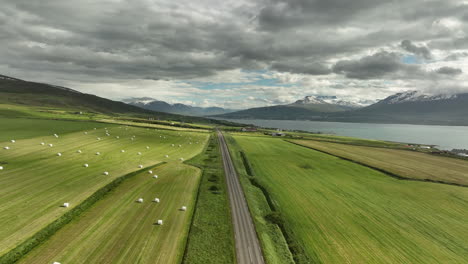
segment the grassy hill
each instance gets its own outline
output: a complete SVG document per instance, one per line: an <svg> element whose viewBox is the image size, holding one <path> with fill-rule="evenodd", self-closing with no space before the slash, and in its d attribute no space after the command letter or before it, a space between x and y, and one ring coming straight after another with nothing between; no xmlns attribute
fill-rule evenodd
<svg viewBox="0 0 468 264"><path fill-rule="evenodd" d="M155 120L168 120L189 123L216 124L230 125L229 122L209 119L201 117L187 116L154 111L127 104L122 102L115 101L89 94L82 93L68 88L41 83L27 81L6 76L0 74L0 116L28 117L32 116L53 118L84 119L95 119L96 115L135 117L144 118L151 118ZM34 108L32 112L28 110Z"/></svg>

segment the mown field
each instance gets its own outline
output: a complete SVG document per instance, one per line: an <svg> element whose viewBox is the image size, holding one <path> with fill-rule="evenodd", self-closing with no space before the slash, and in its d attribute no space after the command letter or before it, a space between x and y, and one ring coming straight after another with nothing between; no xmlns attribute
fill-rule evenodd
<svg viewBox="0 0 468 264"><path fill-rule="evenodd" d="M180 158L189 159L201 151L208 137L207 133L180 132L120 126L107 125L110 136L106 136L105 129L95 125L96 130L89 128L86 135L83 131L64 134L56 130L52 122L63 122L61 121L42 121L48 124L43 126L42 131L43 136L39 136L31 128L31 138L16 140L15 144L8 141L0 141L0 162L4 169L0 171L0 227L0 255L2 255L75 206L103 186L115 179L130 172L138 170L139 165L146 167L163 161L180 163ZM14 128L15 122L5 122L1 128L7 133L2 133L3 138L17 139L14 129L4 129L10 125ZM60 207L65 202L71 203L69 208ZM54 132L58 134L58 138L53 137ZM46 133L46 127L50 127L50 131ZM23 138L28 137L23 130ZM3 146L10 146L8 151ZM90 167L84 168L85 162ZM47 145L53 143L53 148ZM110 175L103 175L107 171ZM81 153L76 152L81 149ZM100 155L95 154L100 151ZM61 152L61 156L56 155Z"/></svg>
<svg viewBox="0 0 468 264"><path fill-rule="evenodd" d="M0 116L0 137L0 141L4 145L0 145L2 148L10 143L4 141L23 139L37 137L45 136L44 139L56 133L62 135L68 133L80 131L88 129L109 127L113 127L116 125L102 123L81 121L79 122L74 121L54 120L29 119L23 118L8 118Z"/></svg>
<svg viewBox="0 0 468 264"><path fill-rule="evenodd" d="M245 152L255 174L255 178L268 192L289 233L299 245L303 247L306 263L466 263L468 253L468 189L463 187L423 182L399 180L358 164L274 138L235 136L235 140Z"/></svg>
<svg viewBox="0 0 468 264"><path fill-rule="evenodd" d="M145 171L127 180L84 213L76 220L65 226L45 243L35 249L18 263L51 263L55 261L65 263L179 263L182 256L191 216L194 206L194 199L200 177L200 170L195 167L176 162L170 162L152 169L160 178L154 179ZM158 219L163 219L163 225L155 225ZM156 197L160 198L160 203L151 202ZM143 204L135 202L140 198L144 198ZM187 211L178 210L183 206L187 206Z"/></svg>
<svg viewBox="0 0 468 264"><path fill-rule="evenodd" d="M468 162L463 160L445 157L439 157L418 152L390 149L348 145L333 143L327 143L308 140L294 140L292 142L316 149L322 151L341 157L362 163L363 164L382 169L389 172L403 177L423 180L427 179L431 180L464 185L468 186Z"/></svg>

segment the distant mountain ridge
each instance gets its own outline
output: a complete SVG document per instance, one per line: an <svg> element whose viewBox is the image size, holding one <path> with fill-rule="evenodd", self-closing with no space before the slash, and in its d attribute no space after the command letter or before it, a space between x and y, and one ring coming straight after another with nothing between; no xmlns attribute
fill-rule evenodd
<svg viewBox="0 0 468 264"><path fill-rule="evenodd" d="M335 96L306 96L302 99L298 100L291 104L262 107L248 109L221 115L219 117L239 119L268 119L291 120L307 120L311 118L319 118L326 114L348 111L362 107L361 105L340 99Z"/></svg>
<svg viewBox="0 0 468 264"><path fill-rule="evenodd" d="M348 122L389 123L418 124L445 125L468 125L468 93L452 94L438 94L434 95L423 93L419 91L408 91L395 94L368 106L357 108L340 108L347 104L339 101L340 99L333 97L308 96L289 105L255 108L248 109L218 116L222 118L247 119L264 119L297 120ZM297 109L290 109L294 107Z"/></svg>
<svg viewBox="0 0 468 264"><path fill-rule="evenodd" d="M149 110L169 113L193 116L201 116L218 115L233 112L238 110L229 109L225 109L220 107L196 107L183 104L180 103L172 104L149 97L141 97L139 98L130 98L122 100L124 102L128 104L140 107Z"/></svg>

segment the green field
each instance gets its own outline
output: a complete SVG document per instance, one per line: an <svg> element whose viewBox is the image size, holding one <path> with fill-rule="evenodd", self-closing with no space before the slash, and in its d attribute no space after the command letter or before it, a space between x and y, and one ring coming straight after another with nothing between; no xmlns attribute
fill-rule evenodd
<svg viewBox="0 0 468 264"><path fill-rule="evenodd" d="M404 181L393 178L372 169L278 139L257 137L235 136L237 142L245 152L252 167L257 181L267 190L285 225L290 236L303 248L305 263L466 263L468 251L468 189L464 187L413 181Z"/></svg>
<svg viewBox="0 0 468 264"><path fill-rule="evenodd" d="M468 187L468 162L463 160L445 157L439 157L418 152L379 148L320 142L308 140L296 140L292 142L323 151L341 157L362 163L374 167L379 168L402 177L424 180L426 179L464 185Z"/></svg>
<svg viewBox="0 0 468 264"><path fill-rule="evenodd" d="M191 216L194 206L194 199L198 184L200 172L197 168L176 162L170 162L151 170L160 177L154 180L146 171L127 180L74 221L63 228L45 243L35 249L18 263L51 263L55 261L65 263L180 263ZM163 219L163 226L155 225L158 219ZM137 198L144 198L144 203L136 203ZM160 198L160 203L151 202L156 197ZM180 211L181 206L187 206L187 211Z"/></svg>
<svg viewBox="0 0 468 264"><path fill-rule="evenodd" d="M23 132L22 137L27 139L17 140L15 144L8 141L0 142L0 162L4 169L0 171L0 227L0 255L2 255L62 215L106 184L117 178L130 172L138 170L138 165L148 166L153 165L162 161L180 163L179 158L189 159L201 151L208 137L207 133L179 132L172 131L107 125L110 136L106 136L104 128L86 130L88 134L81 132L62 134L51 125L51 130L47 132L47 126L56 121L46 121L40 133L44 136L38 137L34 129L29 130L30 136ZM15 138L14 129L1 128L5 131L9 131L6 137ZM8 122L2 125L16 127L16 122ZM60 207L65 202L70 202L70 208ZM78 123L74 129L80 128L83 124ZM8 151L2 148L7 145L11 148ZM58 139L51 135L55 133L59 134ZM85 163L89 164L88 168L83 167ZM103 175L106 170L110 175ZM46 146L53 143L53 147ZM79 149L83 153L76 153ZM63 156L56 156L60 152ZM42 146L41 141L47 145ZM100 151L100 155L95 154ZM169 158L164 157L169 154ZM130 139L135 136L134 140Z"/></svg>
<svg viewBox="0 0 468 264"><path fill-rule="evenodd" d="M61 134L96 128L113 127L116 125L102 123L81 121L79 122L74 121L54 120L29 119L23 118L6 118L0 116L0 121L2 125L0 127L0 142L4 145L0 145L3 148L5 144L10 146L11 144L4 141L23 139L36 137L40 137L37 139L41 139L42 135L45 140L48 136L52 136L54 133Z"/></svg>

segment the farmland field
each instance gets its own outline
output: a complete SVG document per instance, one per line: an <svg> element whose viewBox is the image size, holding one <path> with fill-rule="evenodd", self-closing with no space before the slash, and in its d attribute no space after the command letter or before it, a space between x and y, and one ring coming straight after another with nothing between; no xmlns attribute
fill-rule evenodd
<svg viewBox="0 0 468 264"><path fill-rule="evenodd" d="M55 261L66 263L179 263L182 256L192 211L194 206L194 198L201 172L195 167L176 162L170 162L152 169L154 174L158 175L159 179L154 179L145 171L125 181L113 191L74 221L60 230L45 243L35 249L18 263L51 263ZM155 225L158 219L163 219L163 225ZM160 203L151 202L156 197L160 198ZM187 206L187 211L180 211L181 206ZM144 198L143 204L135 201L140 198Z"/></svg>
<svg viewBox="0 0 468 264"><path fill-rule="evenodd" d="M289 143L279 139L241 136L234 136L235 140L245 152L255 174L256 180L267 190L289 233L304 250L308 263L465 263L468 255L468 189L463 187L423 182L399 180L369 168L316 151Z"/></svg>
<svg viewBox="0 0 468 264"><path fill-rule="evenodd" d="M87 129L110 127L114 127L115 125L92 122L81 121L79 122L74 121L52 120L31 119L21 118L6 118L0 116L0 121L2 125L0 127L0 141L3 144L8 144L8 142L4 143L4 141L23 139L44 136L50 136L55 133L60 134L75 132ZM4 145L0 145L3 149Z"/></svg>
<svg viewBox="0 0 468 264"><path fill-rule="evenodd" d="M468 162L463 160L445 157L440 157L418 152L361 146L357 146L333 143L327 143L308 140L294 140L293 142L322 151L341 157L362 163L374 167L382 169L389 172L406 178L423 179L427 179L464 185L468 186Z"/></svg>
<svg viewBox="0 0 468 264"><path fill-rule="evenodd" d="M100 188L118 177L139 169L139 165L146 167L163 161L180 163L179 158L189 159L201 151L208 137L207 133L180 132L108 125L109 137L103 128L87 130L87 135L82 131L62 135L58 132L51 130L48 135L19 140L14 143L7 141L0 142L0 162L4 169L0 171L0 227L0 256L5 253L81 202ZM60 207L65 202L70 203L70 208ZM2 147L7 145L11 148L7 150ZM58 139L51 135L58 133ZM47 144L54 144L50 148ZM110 175L103 175L106 171ZM83 164L88 164L87 169ZM76 152L81 149L81 153ZM61 156L56 155L61 152Z"/></svg>

